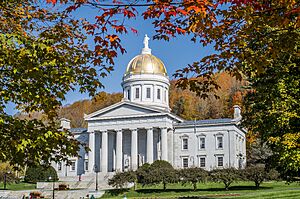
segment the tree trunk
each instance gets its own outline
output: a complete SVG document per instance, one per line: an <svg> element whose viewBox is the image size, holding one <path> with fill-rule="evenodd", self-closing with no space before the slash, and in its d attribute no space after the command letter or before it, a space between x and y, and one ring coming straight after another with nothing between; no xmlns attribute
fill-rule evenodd
<svg viewBox="0 0 300 199"><path fill-rule="evenodd" d="M197 189L197 182L195 183L193 183L193 190L196 191Z"/></svg>
<svg viewBox="0 0 300 199"><path fill-rule="evenodd" d="M166 190L166 183L164 181L163 186L163 190Z"/></svg>
<svg viewBox="0 0 300 199"><path fill-rule="evenodd" d="M257 189L258 189L260 185L259 181L255 181L255 185Z"/></svg>

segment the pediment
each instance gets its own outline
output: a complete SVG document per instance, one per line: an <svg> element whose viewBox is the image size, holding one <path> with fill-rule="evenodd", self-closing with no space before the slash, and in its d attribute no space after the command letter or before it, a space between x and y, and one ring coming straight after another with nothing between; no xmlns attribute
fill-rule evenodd
<svg viewBox="0 0 300 199"><path fill-rule="evenodd" d="M107 118L112 118L116 117L116 118L120 117L129 116L139 116L152 114L156 114L163 113L163 111L157 110L150 107L147 107L140 105L127 102L121 102L105 108L97 111L86 116L85 118L86 120L91 119L98 118L96 119Z"/></svg>

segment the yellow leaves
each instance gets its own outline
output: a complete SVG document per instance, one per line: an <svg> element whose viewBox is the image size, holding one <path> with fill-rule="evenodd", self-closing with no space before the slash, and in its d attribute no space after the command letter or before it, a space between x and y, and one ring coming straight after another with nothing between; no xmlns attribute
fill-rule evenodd
<svg viewBox="0 0 300 199"><path fill-rule="evenodd" d="M298 170L300 166L300 132L296 132L298 133L287 133L285 134L281 137L271 137L267 140L276 148L277 153L281 154L280 155L280 162L286 165L286 169L289 169L294 170L294 169Z"/></svg>

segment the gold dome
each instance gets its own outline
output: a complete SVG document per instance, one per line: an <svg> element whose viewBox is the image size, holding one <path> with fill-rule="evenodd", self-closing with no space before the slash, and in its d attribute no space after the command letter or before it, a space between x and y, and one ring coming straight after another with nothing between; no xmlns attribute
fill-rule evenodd
<svg viewBox="0 0 300 199"><path fill-rule="evenodd" d="M126 70L125 75L125 76L131 74L157 74L167 76L167 72L165 67L163 63L160 59L155 56L151 54L140 54L132 59L129 63Z"/></svg>

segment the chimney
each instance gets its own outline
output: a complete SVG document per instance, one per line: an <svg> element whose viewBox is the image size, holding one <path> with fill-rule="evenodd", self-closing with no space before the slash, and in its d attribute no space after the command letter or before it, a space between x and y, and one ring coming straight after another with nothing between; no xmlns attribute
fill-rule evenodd
<svg viewBox="0 0 300 199"><path fill-rule="evenodd" d="M71 121L65 118L61 118L60 121L60 127L63 129L70 129L71 127L70 123Z"/></svg>
<svg viewBox="0 0 300 199"><path fill-rule="evenodd" d="M233 106L234 110L234 113L233 118L236 119L241 119L242 118L241 114L241 110L240 106L236 105Z"/></svg>

